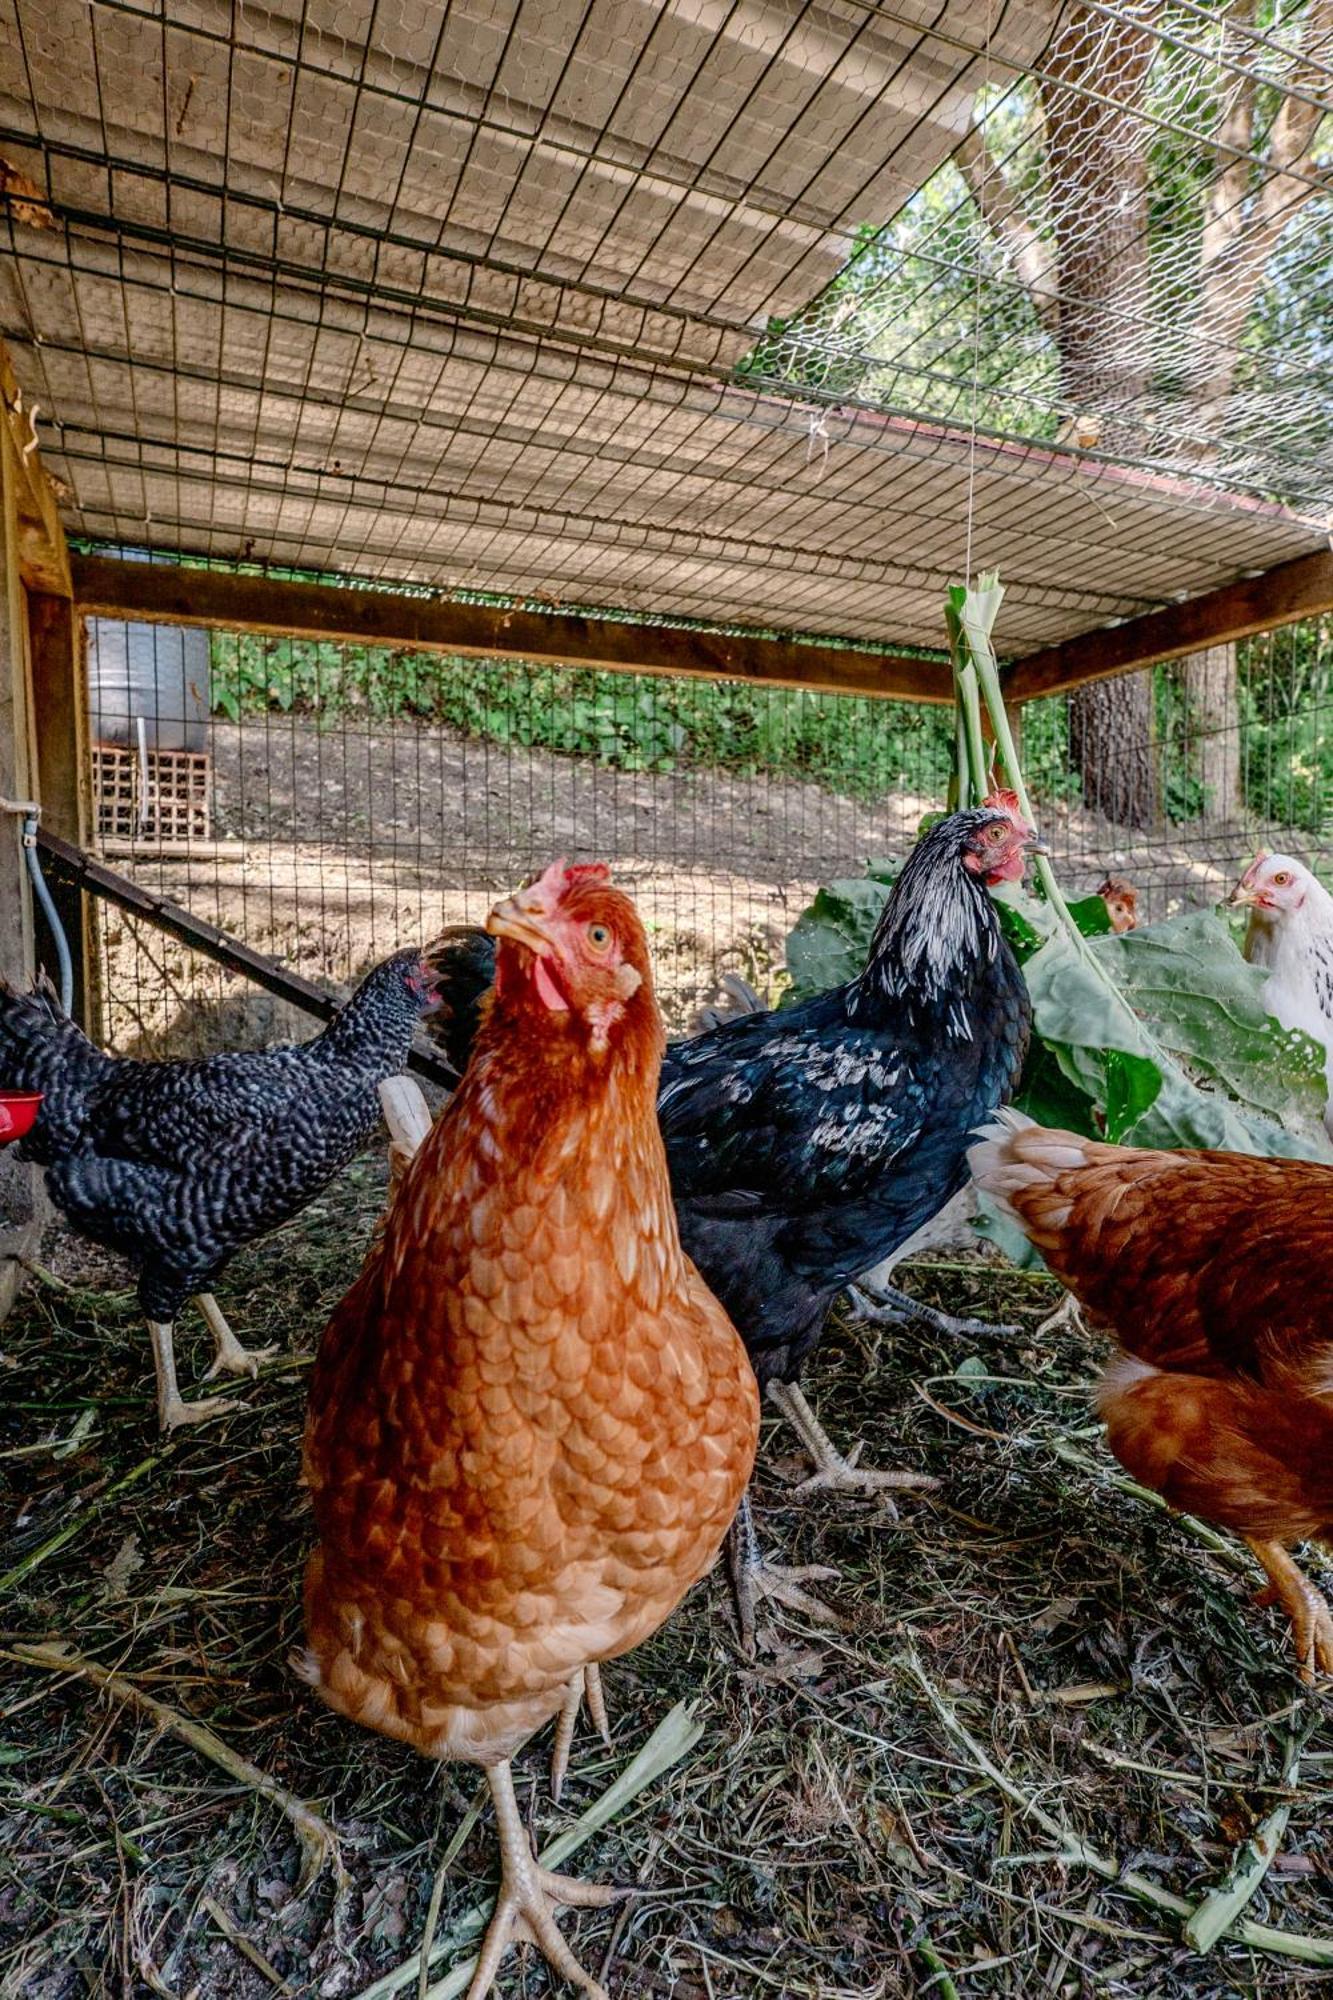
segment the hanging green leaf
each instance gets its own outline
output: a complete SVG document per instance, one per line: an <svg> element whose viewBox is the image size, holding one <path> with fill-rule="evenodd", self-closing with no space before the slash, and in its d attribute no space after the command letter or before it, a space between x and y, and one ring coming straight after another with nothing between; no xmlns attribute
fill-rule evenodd
<svg viewBox="0 0 1333 2000"><path fill-rule="evenodd" d="M1034 1009L1034 1030L1055 1057L1065 1077L1092 1100L1105 1121L1108 1135L1125 1143L1169 1147L1195 1146L1324 1159L1333 1157L1322 1129L1323 1053L1307 1038L1288 1034L1263 1010L1263 974L1243 961L1225 925L1212 912L1197 912L1147 929L1098 939L1077 950L1061 929L1023 967Z"/></svg>

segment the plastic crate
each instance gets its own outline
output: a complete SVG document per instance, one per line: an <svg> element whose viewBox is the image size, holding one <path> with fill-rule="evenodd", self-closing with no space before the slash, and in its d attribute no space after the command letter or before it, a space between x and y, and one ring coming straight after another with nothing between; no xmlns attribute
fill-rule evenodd
<svg viewBox="0 0 1333 2000"><path fill-rule="evenodd" d="M142 760L136 749L99 743L93 747L93 779L99 839L103 840L162 843L209 841L212 834L210 756L198 751L150 749Z"/></svg>

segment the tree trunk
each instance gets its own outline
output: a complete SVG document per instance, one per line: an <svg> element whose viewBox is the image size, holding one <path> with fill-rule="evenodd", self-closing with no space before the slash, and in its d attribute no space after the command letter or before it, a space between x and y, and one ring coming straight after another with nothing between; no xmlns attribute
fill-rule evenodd
<svg viewBox="0 0 1333 2000"><path fill-rule="evenodd" d="M1143 27L1076 4L1068 8L1046 56L1042 94L1047 136L1047 205L1056 241L1059 299L1057 334L1062 402L1070 415L1094 419L1101 449L1130 458L1141 454L1144 434L1143 400L1151 369L1148 244L1148 161L1144 128L1139 117L1155 44ZM1070 714L1070 746L1087 806L1124 825L1150 829L1159 819L1151 673L1093 683L1073 693Z"/></svg>
<svg viewBox="0 0 1333 2000"><path fill-rule="evenodd" d="M1150 670L1096 682L1075 690L1070 699L1069 730L1070 754L1079 772L1085 804L1117 824L1150 831L1159 819L1158 780L1152 696L1152 674Z"/></svg>
<svg viewBox="0 0 1333 2000"><path fill-rule="evenodd" d="M1047 207L1055 238L1059 301L1057 336L1062 396L1070 415L1085 413L1097 417L1102 448L1129 454L1142 442L1142 399L1150 374L1149 164L1141 108L1155 46L1154 37L1135 21L1112 18L1077 4L1069 7L1046 55L1041 91L1047 138Z"/></svg>
<svg viewBox="0 0 1333 2000"><path fill-rule="evenodd" d="M1178 664L1188 715L1189 767L1204 791L1201 817L1208 823L1221 824L1237 821L1243 812L1242 755L1235 644L1221 644L1188 657Z"/></svg>

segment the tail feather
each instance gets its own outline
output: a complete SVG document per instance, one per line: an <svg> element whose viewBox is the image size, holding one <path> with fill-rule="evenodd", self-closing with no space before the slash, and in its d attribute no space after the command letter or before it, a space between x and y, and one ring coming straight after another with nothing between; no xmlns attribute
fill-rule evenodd
<svg viewBox="0 0 1333 2000"><path fill-rule="evenodd" d="M700 1007L692 1026L695 1033L707 1033L731 1019L767 1011L758 993L742 975L729 970L719 981L723 998Z"/></svg>
<svg viewBox="0 0 1333 2000"><path fill-rule="evenodd" d="M1067 1131L1047 1129L1011 1107L1000 1108L991 1122L978 1130L977 1141L968 1150L968 1163L975 1180L1046 1254L1055 1248L1075 1209L1078 1189L1063 1177L1125 1157L1121 1150Z"/></svg>
<svg viewBox="0 0 1333 2000"><path fill-rule="evenodd" d="M439 1008L424 1021L424 1028L460 1077L466 1069L481 1018L482 1007L495 977L495 942L486 932L466 925L447 927L429 947L425 955L435 977L440 999Z"/></svg>

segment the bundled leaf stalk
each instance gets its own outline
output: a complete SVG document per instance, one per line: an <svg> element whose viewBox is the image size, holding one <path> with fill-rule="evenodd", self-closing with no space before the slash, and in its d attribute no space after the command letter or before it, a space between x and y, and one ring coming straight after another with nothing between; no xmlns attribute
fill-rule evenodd
<svg viewBox="0 0 1333 2000"><path fill-rule="evenodd" d="M1223 921L1204 911L1124 937L1086 935L1107 930L1098 898L1072 908L1060 890L1048 855L1038 855L1035 865L1047 906L1043 912L1021 897L1013 900L1048 933L1025 963L1037 1032L1065 1082L1092 1100L1100 1129L1111 1139L1160 1146L1202 1146L1327 1158L1319 1074L1323 1055L1308 1038L1286 1035L1261 1004L1262 975L1244 964ZM984 703L1005 777L1030 823L1036 823L1009 724L991 635L1004 592L992 571L973 588L953 588L946 607L959 716L958 799L976 802L990 789L981 714ZM1222 1090L1202 1089L1179 1056Z"/></svg>

